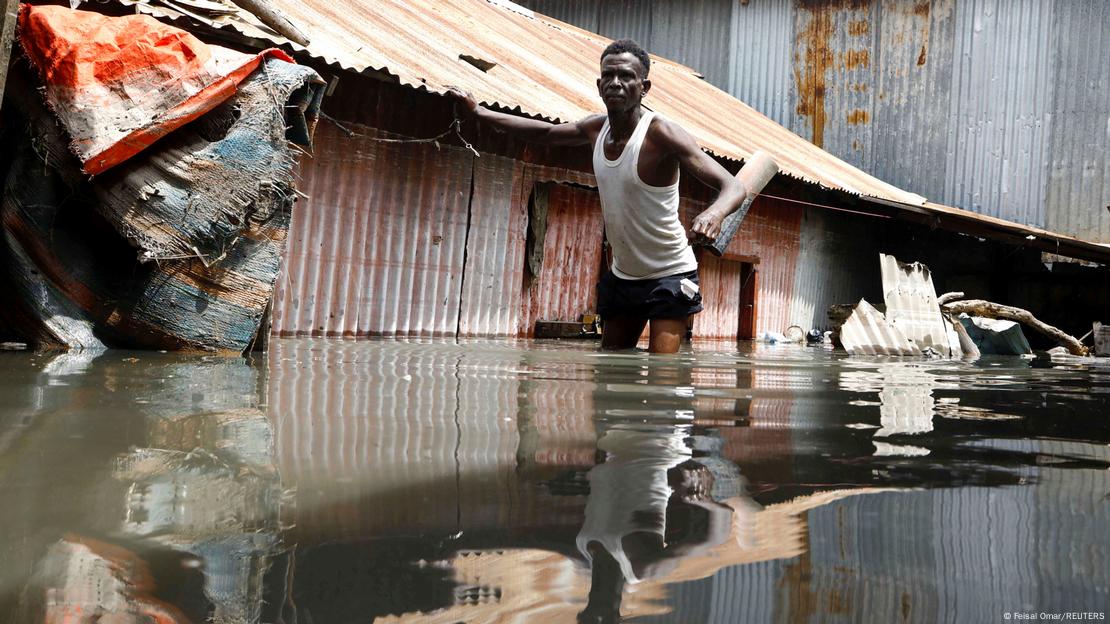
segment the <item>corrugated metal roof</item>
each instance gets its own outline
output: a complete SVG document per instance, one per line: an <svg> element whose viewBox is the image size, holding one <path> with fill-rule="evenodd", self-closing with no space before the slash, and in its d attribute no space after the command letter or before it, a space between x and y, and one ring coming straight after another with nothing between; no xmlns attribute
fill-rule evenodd
<svg viewBox="0 0 1110 624"><path fill-rule="evenodd" d="M609 39L537 14L533 17L484 0L441 0L417 5L396 0L365 3L352 0L273 0L273 4L313 37L307 53L353 71L376 70L394 75L405 85L442 94L450 85L469 89L481 102L552 120L574 121L599 110L595 86L599 56ZM745 160L759 148L771 154L783 174L831 189L919 206L925 199L879 180L826 152L700 78L691 68L654 56L651 75L654 87L645 104L680 123L712 154L735 160ZM214 26L229 27L246 36L284 44L288 42L241 15L210 20ZM120 0L157 16L178 17L182 14L134 0ZM496 63L486 72L461 59L460 54Z"/></svg>

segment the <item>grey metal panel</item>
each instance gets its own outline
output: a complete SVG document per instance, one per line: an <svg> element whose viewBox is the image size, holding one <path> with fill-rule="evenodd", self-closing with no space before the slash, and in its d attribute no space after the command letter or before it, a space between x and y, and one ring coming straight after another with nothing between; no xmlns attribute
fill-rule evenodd
<svg viewBox="0 0 1110 624"><path fill-rule="evenodd" d="M951 97L955 27L954 13L956 0L935 0L926 4L897 3L884 5L878 20L878 32L871 58L875 82L868 86L872 91L871 141L867 161L859 165L890 181L897 181L920 194L935 198L943 195L945 180L945 162L948 145L948 103Z"/></svg>
<svg viewBox="0 0 1110 624"><path fill-rule="evenodd" d="M750 2L746 5L734 3L731 14L728 82L715 84L780 124L787 125L794 109L789 94L792 83L792 62L794 5L787 2Z"/></svg>
<svg viewBox="0 0 1110 624"><path fill-rule="evenodd" d="M593 32L598 32L599 24L599 8L601 3L591 0L526 0L516 3L527 7L539 13Z"/></svg>
<svg viewBox="0 0 1110 624"><path fill-rule="evenodd" d="M1051 159L1048 170L1046 227L1098 242L1110 243L1110 159L1106 156L1110 147L1110 64L1104 60L1110 55L1110 7L1102 0L1062 1L1057 3L1053 30L1058 49L1056 59L1052 124Z"/></svg>
<svg viewBox="0 0 1110 624"><path fill-rule="evenodd" d="M459 336L503 336L515 334L519 319L521 286L523 271L527 217L524 203L519 199L523 165L518 161L489 154L474 160L474 180L471 194L469 230L466 240L466 259L458 324Z"/></svg>
<svg viewBox="0 0 1110 624"><path fill-rule="evenodd" d="M650 52L655 53L652 49L651 39L653 20L653 0L608 0L604 2L598 2L599 20L598 34L613 39L627 38L636 40Z"/></svg>
<svg viewBox="0 0 1110 624"><path fill-rule="evenodd" d="M954 56L958 63L953 80L950 113L948 161L946 165L946 188L940 202L1030 225L1044 226L1044 180L1049 142L1047 123L1051 116L1052 86L1056 84L1055 53L1052 43L1053 3L1028 1L972 0L957 4Z"/></svg>
<svg viewBox="0 0 1110 624"><path fill-rule="evenodd" d="M790 314L790 323L807 330L813 328L825 329L828 325L827 312L829 306L835 303L856 303L861 297L873 302L882 301L877 258L879 251L878 221L872 218L832 213L822 209L806 208L802 216Z"/></svg>
<svg viewBox="0 0 1110 624"><path fill-rule="evenodd" d="M703 622L707 624L731 624L741 622L753 624L774 622L783 571L790 560L776 559L723 568L710 577L669 586L668 596L664 602L672 610L664 615L640 617L635 620L644 624L663 624L673 622Z"/></svg>
<svg viewBox="0 0 1110 624"><path fill-rule="evenodd" d="M648 42L650 52L676 61L694 69L703 75L707 81L723 89L728 81L731 31L730 26L731 3L727 0L690 0L683 2L672 2L664 0L655 0L652 4L651 36Z"/></svg>

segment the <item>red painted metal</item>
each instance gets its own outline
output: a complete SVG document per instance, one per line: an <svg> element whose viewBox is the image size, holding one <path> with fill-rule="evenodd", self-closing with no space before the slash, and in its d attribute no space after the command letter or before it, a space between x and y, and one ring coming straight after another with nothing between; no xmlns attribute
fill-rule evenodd
<svg viewBox="0 0 1110 624"><path fill-rule="evenodd" d="M716 257L708 253L701 253L699 259L699 278L704 310L694 317L693 336L697 338L737 339L740 318L741 290L743 275L743 264L737 261Z"/></svg>
<svg viewBox="0 0 1110 624"><path fill-rule="evenodd" d="M536 320L578 320L583 313L596 311L596 289L601 263L601 246L604 229L599 197L596 191L555 184L550 187L546 234L544 242L544 256L541 273L524 284L519 331L520 335L532 336Z"/></svg>
<svg viewBox="0 0 1110 624"><path fill-rule="evenodd" d="M781 331L791 324L789 321L800 238L802 209L794 204L764 197L756 199L739 230L724 254L724 260L757 261L756 271L755 314L754 334L770 330ZM712 330L703 320L701 326L695 316L695 336L722 336L735 335L739 324L739 305L734 316L716 316ZM681 217L688 228L694 217L706 207L704 202L683 199ZM720 305L711 301L710 305Z"/></svg>
<svg viewBox="0 0 1110 624"><path fill-rule="evenodd" d="M302 187L311 199L295 209L284 274L279 283L273 318L273 331L280 335L351 336L380 335L455 335L458 326L473 156L464 150L423 144L398 144L375 141L377 130L356 125L359 136L347 137L331 126L322 126L317 135L316 157L302 167Z"/></svg>

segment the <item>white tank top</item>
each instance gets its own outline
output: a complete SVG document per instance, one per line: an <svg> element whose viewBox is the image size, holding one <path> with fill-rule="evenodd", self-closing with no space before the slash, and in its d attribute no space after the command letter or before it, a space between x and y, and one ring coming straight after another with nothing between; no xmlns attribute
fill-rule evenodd
<svg viewBox="0 0 1110 624"><path fill-rule="evenodd" d="M640 179L637 168L642 145L655 113L650 111L643 114L620 156L615 160L607 160L604 151L604 141L611 128L607 117L595 143L593 154L593 166L601 200L606 236L613 253L612 272L616 277L631 280L653 279L696 270L697 263L679 218L679 187L677 179L673 185L662 187L648 185Z"/></svg>

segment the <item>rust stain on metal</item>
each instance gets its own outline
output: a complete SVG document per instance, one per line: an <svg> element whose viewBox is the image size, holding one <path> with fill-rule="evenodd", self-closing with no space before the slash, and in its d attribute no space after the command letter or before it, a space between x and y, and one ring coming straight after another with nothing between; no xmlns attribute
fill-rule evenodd
<svg viewBox="0 0 1110 624"><path fill-rule="evenodd" d="M867 20L855 20L848 23L848 32L850 36L861 37L866 36L870 31L870 22Z"/></svg>
<svg viewBox="0 0 1110 624"><path fill-rule="evenodd" d="M808 23L798 34L800 49L794 53L794 77L798 95L797 114L810 119L811 142L818 147L823 145L826 116L825 102L826 90L826 72L833 66L834 54L829 45L829 39L833 26L830 12L827 7L813 8L817 3L802 2L800 6L811 14Z"/></svg>
<svg viewBox="0 0 1110 624"><path fill-rule="evenodd" d="M854 109L847 113L846 120L849 125L859 125L868 123L870 119L870 115L868 111L863 109ZM852 147L855 147L854 143Z"/></svg>
<svg viewBox="0 0 1110 624"><path fill-rule="evenodd" d="M922 44L916 62L917 67L926 65L931 29L931 22L930 18L931 2L928 0L915 3L913 10L914 15L923 21L922 32Z"/></svg>
<svg viewBox="0 0 1110 624"><path fill-rule="evenodd" d="M867 69L870 65L870 50L865 48L864 49L850 50L846 51L843 55L844 65L847 70L853 70L859 68Z"/></svg>

